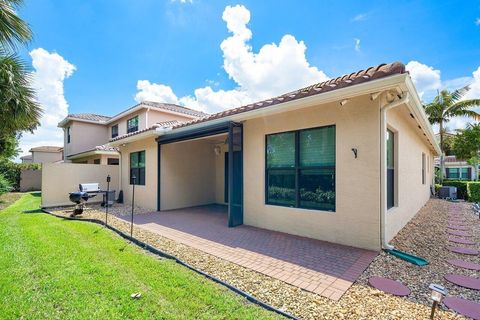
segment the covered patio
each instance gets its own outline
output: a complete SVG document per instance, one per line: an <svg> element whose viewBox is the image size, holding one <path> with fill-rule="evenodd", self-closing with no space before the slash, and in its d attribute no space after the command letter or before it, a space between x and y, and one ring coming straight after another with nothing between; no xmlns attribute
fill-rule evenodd
<svg viewBox="0 0 480 320"><path fill-rule="evenodd" d="M228 228L228 206L215 204L135 215L135 225L180 243L184 244L228 261L256 271L295 286L335 300L340 299L343 294L368 266L377 254L376 252L341 245L243 225L232 228ZM127 221L129 217L119 217Z"/></svg>

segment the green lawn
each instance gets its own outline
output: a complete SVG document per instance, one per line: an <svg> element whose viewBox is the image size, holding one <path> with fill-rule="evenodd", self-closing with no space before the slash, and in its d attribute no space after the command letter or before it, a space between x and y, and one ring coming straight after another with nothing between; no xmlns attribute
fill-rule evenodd
<svg viewBox="0 0 480 320"><path fill-rule="evenodd" d="M140 250L101 226L85 222L62 220L39 212L40 194L31 193L25 195L14 204L0 212L0 318L5 319L200 319L272 319L278 316L245 301L222 287L169 260L159 259ZM129 296L135 292L142 292L142 299L135 300Z"/></svg>

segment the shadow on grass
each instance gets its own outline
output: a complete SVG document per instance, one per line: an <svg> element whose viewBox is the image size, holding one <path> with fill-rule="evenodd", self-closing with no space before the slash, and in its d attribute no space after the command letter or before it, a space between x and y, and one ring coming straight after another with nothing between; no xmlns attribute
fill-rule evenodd
<svg viewBox="0 0 480 320"><path fill-rule="evenodd" d="M27 214L42 213L44 212L39 208L37 209L35 209L22 211L22 213Z"/></svg>
<svg viewBox="0 0 480 320"><path fill-rule="evenodd" d="M31 192L30 194L35 197L41 197L41 192Z"/></svg>

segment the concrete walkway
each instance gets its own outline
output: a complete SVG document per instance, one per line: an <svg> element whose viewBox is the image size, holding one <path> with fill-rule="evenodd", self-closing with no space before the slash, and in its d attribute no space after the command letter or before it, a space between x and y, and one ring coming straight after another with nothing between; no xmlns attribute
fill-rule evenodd
<svg viewBox="0 0 480 320"><path fill-rule="evenodd" d="M135 225L170 239L285 282L311 292L336 300L340 299L343 294L368 266L377 254L376 252L321 241L243 225L233 228L227 228L227 221L226 206L211 205L190 208L135 215ZM128 216L119 218L129 220Z"/></svg>

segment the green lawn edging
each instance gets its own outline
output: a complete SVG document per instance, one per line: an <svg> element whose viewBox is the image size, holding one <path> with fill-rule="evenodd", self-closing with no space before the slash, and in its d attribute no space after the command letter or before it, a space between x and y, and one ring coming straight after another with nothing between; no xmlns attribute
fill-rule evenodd
<svg viewBox="0 0 480 320"><path fill-rule="evenodd" d="M96 318L163 319L250 319L278 318L278 314L285 315L282 311L276 315L265 310L276 311L265 308L266 304L256 303L265 309L255 309L254 304L249 305L228 291L232 286L215 286L206 279L216 280L203 272L190 272L193 268L187 264L182 264L189 269L179 267L175 259L158 259L140 250L146 249L157 257L173 257L135 239L131 239L110 228L124 239L116 237L105 228L95 227L91 224L68 221L81 219L59 219L43 213L39 208L39 198L27 193L21 199L7 209L0 211L0 297L0 306L4 318L34 318L38 317L72 319ZM137 290L143 293L140 300L131 299L130 294ZM248 300L256 304L255 298ZM98 224L103 224L96 221L89 221ZM123 239L131 240L127 244Z"/></svg>
<svg viewBox="0 0 480 320"><path fill-rule="evenodd" d="M294 316L276 308L257 299L244 291L200 270L180 259L174 256L162 251L119 230L101 220L88 218L82 218L68 217L57 215L42 208L42 212L58 218L69 220L90 222L98 224L108 228L127 240L139 247L161 257L173 260L177 263L227 288L237 294L247 299L248 301L258 305L267 310L281 315L289 319L298 320Z"/></svg>

